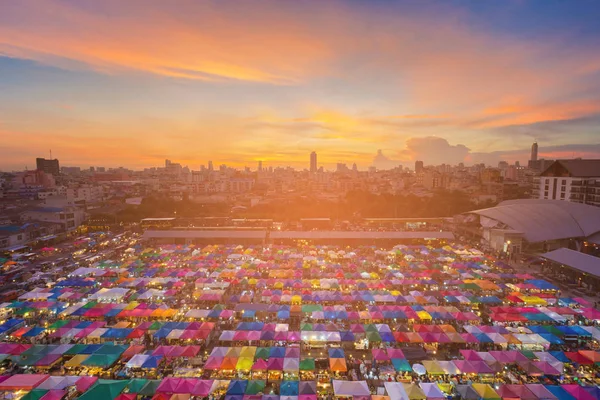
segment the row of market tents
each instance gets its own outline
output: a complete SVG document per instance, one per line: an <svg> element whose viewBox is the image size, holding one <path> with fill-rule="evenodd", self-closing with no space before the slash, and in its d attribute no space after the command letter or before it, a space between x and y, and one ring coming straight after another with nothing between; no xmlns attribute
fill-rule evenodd
<svg viewBox="0 0 600 400"><path fill-rule="evenodd" d="M192 378L166 378L162 380L133 379L129 380L106 380L85 376L56 376L29 374L27 375L0 376L0 391L7 393L19 391L27 391L22 400L49 399L59 400L65 397L70 388L74 388L80 394L78 399L89 400L135 400L138 395L149 396L157 400L169 399L174 400L188 399L192 396L205 397L210 395L221 396L228 400L316 400L319 392L315 381L282 381L273 393L265 393L269 387L264 380L204 380ZM600 389L595 386L583 386L575 384L561 385L550 385L534 384L516 385L510 384L493 387L487 384L475 383L468 385L459 385L454 389L448 385L433 383L410 384L395 382L384 382L385 391L379 395L373 395L366 381L344 381L334 380L332 384L335 396L339 398L351 398L358 400L442 400L453 390L463 399L468 400L522 399L533 400L592 400L600 398Z"/></svg>

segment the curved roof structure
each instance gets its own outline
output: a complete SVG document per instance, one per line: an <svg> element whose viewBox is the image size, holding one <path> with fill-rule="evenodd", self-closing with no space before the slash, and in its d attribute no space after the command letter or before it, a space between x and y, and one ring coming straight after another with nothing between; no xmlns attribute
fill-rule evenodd
<svg viewBox="0 0 600 400"><path fill-rule="evenodd" d="M538 242L561 239L581 237L585 238L600 232L600 208L583 204L554 200L532 199L502 201L499 206L468 212L497 221L513 229L523 233L526 240L530 242Z"/></svg>

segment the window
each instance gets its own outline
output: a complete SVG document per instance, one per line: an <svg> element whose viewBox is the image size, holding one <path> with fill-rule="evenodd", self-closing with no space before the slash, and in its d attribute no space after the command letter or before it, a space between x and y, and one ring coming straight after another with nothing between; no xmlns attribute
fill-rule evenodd
<svg viewBox="0 0 600 400"><path fill-rule="evenodd" d="M563 200L565 199L565 193L561 193L560 197L562 201Z"/></svg>
<svg viewBox="0 0 600 400"><path fill-rule="evenodd" d="M546 185L548 185L550 181L549 177L548 179L547 177L545 180Z"/></svg>
<svg viewBox="0 0 600 400"><path fill-rule="evenodd" d="M60 214L60 219L63 220L65 219L65 215L64 214Z"/></svg>
<svg viewBox="0 0 600 400"><path fill-rule="evenodd" d="M548 191L549 190L549 186L547 185L545 185L545 190Z"/></svg>
<svg viewBox="0 0 600 400"><path fill-rule="evenodd" d="M566 179L563 179L562 181L562 185L566 185Z"/></svg>
<svg viewBox="0 0 600 400"><path fill-rule="evenodd" d="M548 196L548 191L545 191L544 193L544 197L547 198Z"/></svg>
<svg viewBox="0 0 600 400"><path fill-rule="evenodd" d="M566 190L566 186L561 186L561 192L565 192Z"/></svg>
<svg viewBox="0 0 600 400"><path fill-rule="evenodd" d="M22 234L21 234L17 236L17 239L18 241L22 240L23 236Z"/></svg>

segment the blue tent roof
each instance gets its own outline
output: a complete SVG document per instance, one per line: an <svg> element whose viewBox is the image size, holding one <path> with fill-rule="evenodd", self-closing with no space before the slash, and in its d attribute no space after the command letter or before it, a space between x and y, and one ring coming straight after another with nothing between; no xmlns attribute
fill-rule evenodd
<svg viewBox="0 0 600 400"><path fill-rule="evenodd" d="M281 385L280 386L280 395L283 396L298 396L299 392L299 382L297 381L282 381Z"/></svg>
<svg viewBox="0 0 600 400"><path fill-rule="evenodd" d="M243 395L245 392L247 384L247 380L231 380L228 387L227 392L228 395Z"/></svg>

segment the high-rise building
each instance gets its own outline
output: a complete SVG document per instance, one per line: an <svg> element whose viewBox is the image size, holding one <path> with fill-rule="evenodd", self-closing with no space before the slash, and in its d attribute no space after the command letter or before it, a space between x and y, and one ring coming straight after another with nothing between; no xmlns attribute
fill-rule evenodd
<svg viewBox="0 0 600 400"><path fill-rule="evenodd" d="M318 168L317 167L317 154L314 150L310 155L310 172L312 173L316 173Z"/></svg>
<svg viewBox="0 0 600 400"><path fill-rule="evenodd" d="M214 170L213 166L213 162L212 161L208 161L208 169L209 171L213 171Z"/></svg>
<svg viewBox="0 0 600 400"><path fill-rule="evenodd" d="M52 175L59 175L60 172L59 161L58 159L52 159L36 158L36 169Z"/></svg>
<svg viewBox="0 0 600 400"><path fill-rule="evenodd" d="M420 174L418 173L422 173L424 169L424 165L423 161L416 161L415 164L415 173Z"/></svg>
<svg viewBox="0 0 600 400"><path fill-rule="evenodd" d="M261 172L262 172L263 167L262 166L262 161L258 161L258 171Z"/></svg>
<svg viewBox="0 0 600 400"><path fill-rule="evenodd" d="M357 164L355 163L353 163L352 170L354 171L358 171Z"/></svg>
<svg viewBox="0 0 600 400"><path fill-rule="evenodd" d="M538 160L538 146L537 142L535 142L532 144L531 151L531 155L530 159L534 162Z"/></svg>
<svg viewBox="0 0 600 400"><path fill-rule="evenodd" d="M539 186L535 197L542 199L558 200L574 202L597 206L600 206L600 159L572 159L568 160L557 160L548 166L541 172Z"/></svg>

